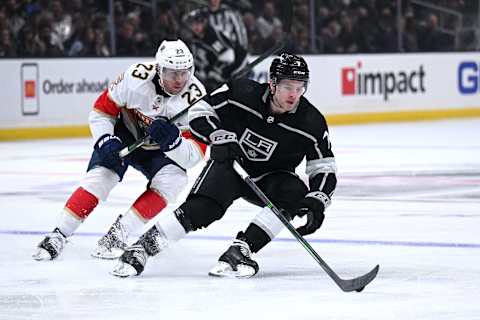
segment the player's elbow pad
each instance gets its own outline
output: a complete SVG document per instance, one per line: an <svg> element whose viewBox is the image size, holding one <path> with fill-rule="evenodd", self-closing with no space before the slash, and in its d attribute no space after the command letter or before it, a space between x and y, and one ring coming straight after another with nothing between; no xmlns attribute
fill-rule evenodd
<svg viewBox="0 0 480 320"><path fill-rule="evenodd" d="M165 155L174 161L183 168L188 169L193 167L200 162L203 158L204 154L200 147L193 142L188 139L182 138L182 141L178 147L172 150L165 153Z"/></svg>

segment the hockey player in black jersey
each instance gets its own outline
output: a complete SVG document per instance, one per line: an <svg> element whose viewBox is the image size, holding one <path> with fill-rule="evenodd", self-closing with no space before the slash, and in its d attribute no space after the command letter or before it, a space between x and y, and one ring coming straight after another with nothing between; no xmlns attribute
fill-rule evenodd
<svg viewBox="0 0 480 320"><path fill-rule="evenodd" d="M187 14L183 19L184 23L188 26L193 35L190 45L192 49L195 60L196 75L205 85L209 92L216 88L245 67L247 63L247 50L239 43L229 39L221 32L212 27L208 22L208 10L204 9L196 9Z"/></svg>
<svg viewBox="0 0 480 320"><path fill-rule="evenodd" d="M288 220L298 216L307 216L307 223L297 229L300 234L305 235L313 233L323 224L325 208L329 205L336 186L336 166L330 143L327 125L323 116L304 96L309 80L309 71L304 58L285 53L273 60L270 69L270 81L267 85L244 79L227 83L191 108L189 115L189 122L193 135L211 145L210 159L195 183L185 202L172 213L166 214L133 245L127 248L112 274L123 277L140 274L144 268L148 257L155 255L167 246L169 242L180 239L188 233L208 226L213 222L222 218L233 201L241 197L255 204L261 203L232 167L234 159L238 161L272 202L281 209ZM283 225L268 207L263 207L244 232L239 232L233 243L220 258L217 265L210 271L210 275L221 276L250 277L258 272L258 264L250 257L268 243L283 229ZM295 174L295 170L305 157L309 187Z"/></svg>

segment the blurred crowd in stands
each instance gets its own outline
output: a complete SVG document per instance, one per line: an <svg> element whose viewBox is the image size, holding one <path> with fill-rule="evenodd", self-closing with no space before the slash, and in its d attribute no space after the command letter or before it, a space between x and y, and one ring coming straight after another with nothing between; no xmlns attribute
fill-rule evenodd
<svg viewBox="0 0 480 320"><path fill-rule="evenodd" d="M201 7L211 7L221 2L221 10L228 10L239 17L248 38L248 53L259 54L271 47L282 37L285 18L289 11L282 0L161 0L155 1L113 0L113 16L110 10L108 0L1 0L0 5L0 57L95 57L118 56L152 56L163 39L190 38L190 31L182 18L191 10ZM438 10L422 6L412 0L402 0L400 20L397 16L397 1L381 0L293 0L293 15L289 45L291 51L298 54L339 53L417 52L429 51L478 50L478 1L469 0L444 0L430 1ZM399 40L398 25L403 33Z"/></svg>

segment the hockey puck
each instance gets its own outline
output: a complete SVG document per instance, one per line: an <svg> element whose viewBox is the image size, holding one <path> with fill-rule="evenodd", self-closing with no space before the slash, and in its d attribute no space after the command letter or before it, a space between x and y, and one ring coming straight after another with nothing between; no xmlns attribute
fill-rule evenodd
<svg viewBox="0 0 480 320"><path fill-rule="evenodd" d="M356 292L360 292L364 290L365 287L361 287L361 288L355 290Z"/></svg>

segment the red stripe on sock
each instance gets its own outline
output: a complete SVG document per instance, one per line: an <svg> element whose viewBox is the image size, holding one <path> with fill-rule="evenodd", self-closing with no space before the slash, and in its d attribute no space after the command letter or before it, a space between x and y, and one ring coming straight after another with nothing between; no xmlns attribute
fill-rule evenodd
<svg viewBox="0 0 480 320"><path fill-rule="evenodd" d="M92 194L87 191L80 186L70 197L67 201L65 207L67 208L81 219L85 219L93 210L98 204L98 199Z"/></svg>
<svg viewBox="0 0 480 320"><path fill-rule="evenodd" d="M155 192L149 189L144 192L135 202L132 207L146 220L149 220L156 216L162 209L166 207L167 202L162 196Z"/></svg>

